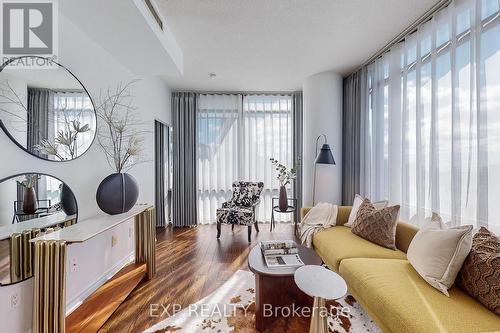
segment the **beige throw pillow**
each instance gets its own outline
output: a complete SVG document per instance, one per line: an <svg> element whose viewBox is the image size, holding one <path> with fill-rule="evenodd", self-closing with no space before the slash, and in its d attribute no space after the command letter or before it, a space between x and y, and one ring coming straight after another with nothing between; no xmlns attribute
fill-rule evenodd
<svg viewBox="0 0 500 333"><path fill-rule="evenodd" d="M364 199L364 197L363 197L358 194L356 194L354 199L353 202L351 211L348 220L348 222L344 224L344 226L352 228L352 226L356 218L358 210ZM373 203L373 206L378 210L387 207L388 203L388 201L381 201Z"/></svg>
<svg viewBox="0 0 500 333"><path fill-rule="evenodd" d="M367 240L384 247L392 249L396 249L395 240L396 228L400 205L396 206L388 207L378 210L371 203L369 199L364 199L358 210L356 218L352 227L351 232Z"/></svg>
<svg viewBox="0 0 500 333"><path fill-rule="evenodd" d="M407 253L407 258L410 263L426 282L446 295L449 296L448 290L453 284L465 260L471 249L473 227L469 225L446 229L436 228L424 228L418 231L409 246Z"/></svg>

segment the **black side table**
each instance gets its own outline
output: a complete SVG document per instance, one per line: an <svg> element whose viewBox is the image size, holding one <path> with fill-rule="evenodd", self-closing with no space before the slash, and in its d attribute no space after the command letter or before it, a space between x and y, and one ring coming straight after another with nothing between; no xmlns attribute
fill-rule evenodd
<svg viewBox="0 0 500 333"><path fill-rule="evenodd" d="M275 227L275 223L274 214L275 212L285 214L294 214L297 210L297 199L293 198L288 198L288 207L286 211L284 211L280 210L279 205L279 198L277 197L273 197L272 200L272 209L271 222L270 231L272 231ZM295 235L297 232L297 221L298 220L293 217L292 216L294 223L294 227Z"/></svg>

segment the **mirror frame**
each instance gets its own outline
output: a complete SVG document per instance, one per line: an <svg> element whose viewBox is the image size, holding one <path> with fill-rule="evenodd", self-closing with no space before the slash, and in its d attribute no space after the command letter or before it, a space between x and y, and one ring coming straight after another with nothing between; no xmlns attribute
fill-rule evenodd
<svg viewBox="0 0 500 333"><path fill-rule="evenodd" d="M50 62L67 71L81 86L89 98L93 108L96 120L96 124L95 133L89 146L83 153L70 160L53 160L44 158L30 151L16 140L9 131L2 120L0 118L0 127L7 136L14 144L27 153L35 157L44 161L54 162L59 163L71 162L86 154L90 149L93 145L97 136L97 131L99 126L98 121L98 117L96 109L95 104L92 97L85 86L69 69L57 62L49 58L38 56L20 56L11 58L0 66L0 73L10 64L15 61L24 58L33 58L42 59ZM5 179L1 179L2 182Z"/></svg>
<svg viewBox="0 0 500 333"><path fill-rule="evenodd" d="M42 172L24 172L16 174L6 177L0 179L0 183L9 180L13 178L22 176L28 174L36 174L54 178L61 182L61 183L66 184L66 182L55 176ZM76 207L77 211L75 219L76 219L76 223L74 224L78 224L79 214L79 210L78 201L71 187L68 186L75 200ZM0 283L0 287L11 286L28 280L32 278L33 277L29 277L29 278L21 280L7 284L4 284ZM10 237L5 239L6 240L10 240ZM21 223L23 222L18 222ZM10 258L10 253L9 256Z"/></svg>

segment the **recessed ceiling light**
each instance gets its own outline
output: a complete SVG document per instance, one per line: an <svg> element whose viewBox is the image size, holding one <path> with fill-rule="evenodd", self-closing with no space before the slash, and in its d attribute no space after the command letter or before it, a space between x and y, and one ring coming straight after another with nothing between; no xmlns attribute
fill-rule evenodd
<svg viewBox="0 0 500 333"><path fill-rule="evenodd" d="M212 72L208 74L209 78L212 79L216 78L217 75L215 75L217 74Z"/></svg>

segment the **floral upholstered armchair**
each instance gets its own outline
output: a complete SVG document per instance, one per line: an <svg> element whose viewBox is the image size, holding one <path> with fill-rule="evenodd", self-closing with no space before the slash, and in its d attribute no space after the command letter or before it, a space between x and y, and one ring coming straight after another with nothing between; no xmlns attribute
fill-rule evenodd
<svg viewBox="0 0 500 333"><path fill-rule="evenodd" d="M262 182L248 182L239 181L232 183L233 195L231 200L223 203L221 208L217 209L217 239L220 238L222 224L231 224L234 231L234 225L246 225L248 228L248 240L250 243L251 239L252 225L255 226L256 231L259 232L258 224L255 217L255 208L260 202L260 195L263 189L264 185Z"/></svg>

